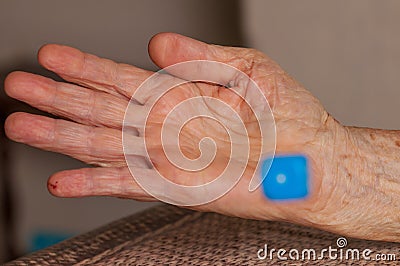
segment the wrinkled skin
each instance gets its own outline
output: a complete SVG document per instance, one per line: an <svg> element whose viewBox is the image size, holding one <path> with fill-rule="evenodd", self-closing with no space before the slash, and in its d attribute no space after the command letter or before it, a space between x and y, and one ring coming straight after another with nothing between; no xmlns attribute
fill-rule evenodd
<svg viewBox="0 0 400 266"><path fill-rule="evenodd" d="M359 207L364 202L362 198L353 198L349 190L348 175L343 174L343 155L354 156L353 160L346 169L354 169L354 173L363 168L362 162L357 160L358 148L352 141L351 131L338 123L324 110L319 101L268 57L256 50L209 45L177 34L165 33L154 36L149 45L149 53L153 61L161 68L180 62L197 59L218 61L234 66L250 76L261 88L272 109L276 124L276 154L303 153L310 159L312 175L310 196L305 200L289 202L275 202L267 200L259 189L252 193L248 192L248 184L257 162L254 155L239 183L227 194L215 201L191 208L203 211L212 211L228 215L261 220L283 220L316 227L350 236L374 239L398 240L398 234L378 234L383 226L375 221L380 212L374 211L376 215L365 215ZM56 82L47 78L23 72L13 72L6 78L5 87L7 95L66 119L56 119L24 113L14 113L6 121L6 134L13 140L40 148L65 154L99 167L64 171L52 175L48 182L48 189L54 195L62 197L78 197L100 195L114 196L145 201L155 200L136 183L127 168L122 148L122 123L128 102L138 87L152 72L83 53L73 48L57 45L46 45L39 51L38 60L44 67L56 73L70 83ZM149 147L152 160L157 169L178 183L188 184L197 179L204 181L221 170L229 157L226 135L222 128L212 122L199 119L186 125L182 132L181 141L183 153L191 159L199 156L198 142L205 136L212 136L219 148L215 163L201 174L178 171L169 165L160 154L161 144L154 140ZM222 99L233 107L244 119L252 139L252 153L257 153L260 132L253 125L254 119L243 101L231 94L227 88L205 83L190 83L173 90L160 101L149 121L154 136L158 136L162 119L174 105L180 101L198 95L207 95ZM150 167L140 157L145 154L137 150L137 163L145 175ZM353 178L351 186L367 183L360 175L359 180ZM221 77L221 82L236 83L229 77ZM371 174L363 173L366 178Z"/></svg>

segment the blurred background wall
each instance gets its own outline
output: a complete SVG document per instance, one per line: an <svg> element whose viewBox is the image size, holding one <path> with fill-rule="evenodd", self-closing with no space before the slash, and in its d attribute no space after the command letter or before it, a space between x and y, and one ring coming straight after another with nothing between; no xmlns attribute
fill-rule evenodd
<svg viewBox="0 0 400 266"><path fill-rule="evenodd" d="M341 0L330 1L310 0L295 1L251 0L236 1L226 0L215 1L209 0L163 0L102 1L0 0L0 111L3 119L6 114L18 110L34 111L4 96L2 85L6 74L14 70L23 70L58 78L39 67L36 61L36 53L40 46L46 43L62 43L105 57L147 68L156 69L147 56L147 43L153 34L163 31L173 31L213 43L254 47L266 53L280 64L319 98L330 113L344 124L399 129L400 123L398 119L400 91L397 87L400 82L400 36L398 26L400 22L400 2L395 0L355 0L351 1ZM0 261L29 251L38 235L54 235L59 237L78 234L152 205L133 201L108 198L58 199L50 196L46 189L46 181L49 175L59 170L81 167L81 163L67 157L42 151L19 144L7 142L3 138L1 143L0 180L0 209ZM13 221L14 229L9 225L6 221ZM3 199L13 199L11 205Z"/></svg>
<svg viewBox="0 0 400 266"><path fill-rule="evenodd" d="M287 71L309 89L338 120L344 124L361 126L400 129L399 108L400 90L400 1L394 0L351 0L336 0L332 1L308 0L296 1L284 0L276 1L250 0L241 2L242 30L246 44L265 52L281 65Z"/></svg>

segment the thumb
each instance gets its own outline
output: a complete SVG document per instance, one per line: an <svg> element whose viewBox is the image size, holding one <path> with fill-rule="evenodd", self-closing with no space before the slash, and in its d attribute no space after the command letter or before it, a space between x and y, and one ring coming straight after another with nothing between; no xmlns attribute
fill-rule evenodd
<svg viewBox="0 0 400 266"><path fill-rule="evenodd" d="M230 47L208 44L188 37L173 33L159 33L150 40L148 48L150 57L156 65L161 68L165 68L178 63L195 60L204 60L215 61L223 63L240 70L249 76L256 67L268 67L270 71L280 70L279 66L260 52L253 49L249 49L236 47ZM220 64L206 64L200 63L196 65L192 63L189 68L181 68L173 73L181 78L189 80L194 73L198 77L210 78L211 74L213 80L217 80L224 85L234 81L236 71L230 71L225 67Z"/></svg>
<svg viewBox="0 0 400 266"><path fill-rule="evenodd" d="M171 65L186 61L197 60L217 60L214 58L210 59L211 53L209 45L205 43L188 37L173 33L159 33L152 37L149 43L148 48L149 54L154 63L161 68L167 67Z"/></svg>

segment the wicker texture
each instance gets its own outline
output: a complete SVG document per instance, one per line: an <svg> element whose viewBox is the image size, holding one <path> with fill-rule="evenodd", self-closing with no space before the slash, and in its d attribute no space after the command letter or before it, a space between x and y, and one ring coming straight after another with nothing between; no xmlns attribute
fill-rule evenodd
<svg viewBox="0 0 400 266"><path fill-rule="evenodd" d="M319 251L330 246L337 248L336 241L339 236L318 230L280 222L261 222L228 217L216 214L194 212L170 206L162 205L117 221L108 225L93 231L65 241L48 248L11 262L5 265L156 265L268 265L272 264L299 265L305 264L312 265L335 265L339 264L370 265L376 265L377 261L353 260L330 260L327 256L323 260L279 261L276 255L272 259L259 260L256 252L266 244L271 248L299 249L312 248ZM346 248L371 249L373 253L394 254L400 259L400 245L395 243L358 240L349 238ZM385 263L396 265L399 261ZM379 261L379 265L385 264Z"/></svg>

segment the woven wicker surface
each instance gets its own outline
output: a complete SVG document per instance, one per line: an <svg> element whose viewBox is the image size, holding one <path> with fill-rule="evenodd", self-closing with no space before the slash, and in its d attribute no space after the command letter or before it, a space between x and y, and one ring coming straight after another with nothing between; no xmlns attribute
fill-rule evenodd
<svg viewBox="0 0 400 266"><path fill-rule="evenodd" d="M296 249L300 251L300 258L302 249L314 249L318 252L327 247L337 248L336 241L339 236L314 229L283 223L254 221L228 217L216 214L194 212L166 205L162 205L117 221L98 229L63 242L48 248L11 262L5 265L158 265L269 265L274 264L299 265L303 264L314 265L341 265L345 264L364 265L378 265L378 261L354 260L331 260L326 253L323 260L278 260L276 251L272 259L268 258L261 260L257 257L257 251L267 244L269 249ZM372 250L370 257L374 258L375 254L396 254L397 262L386 262L387 265L394 265L399 263L400 255L400 245L394 243L367 241L347 238L348 245L343 248L344 252L348 249L357 249L361 251L367 248ZM381 261L379 265L386 264Z"/></svg>

